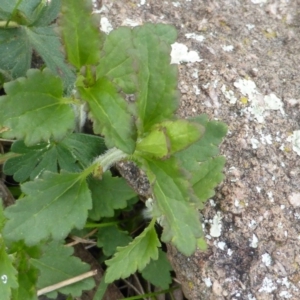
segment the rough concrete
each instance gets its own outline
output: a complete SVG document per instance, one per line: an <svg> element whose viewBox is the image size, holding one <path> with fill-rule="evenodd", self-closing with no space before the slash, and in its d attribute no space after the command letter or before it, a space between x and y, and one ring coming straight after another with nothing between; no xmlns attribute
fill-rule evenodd
<svg viewBox="0 0 300 300"><path fill-rule="evenodd" d="M195 300L220 299L264 300L279 299L299 299L300 289L299 255L300 243L300 174L299 149L291 142L298 137L293 132L299 129L300 78L299 74L300 54L300 1L296 0L227 0L219 1L215 0L167 1L155 0L137 1L133 0L113 1L103 0L102 13L115 29L121 25L164 22L176 26L179 33L178 41L199 54L200 61L178 65L180 77L178 86L182 96L178 114L184 117L205 113L228 124L229 132L221 148L222 153L228 159L225 171L226 179L218 188L215 197L208 202L203 213L207 236L215 213L221 212L222 235L218 238L207 237L208 248L206 252L197 251L192 257L185 257L169 246L169 256L187 298Z"/></svg>

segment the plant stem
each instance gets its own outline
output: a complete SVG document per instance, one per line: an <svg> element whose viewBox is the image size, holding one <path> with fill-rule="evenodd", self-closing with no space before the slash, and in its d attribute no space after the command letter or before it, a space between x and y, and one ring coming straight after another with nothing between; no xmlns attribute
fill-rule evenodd
<svg viewBox="0 0 300 300"><path fill-rule="evenodd" d="M11 21L10 20L8 24L8 21L0 21L0 28L4 28L2 27L9 28L16 28L20 26L17 22Z"/></svg>

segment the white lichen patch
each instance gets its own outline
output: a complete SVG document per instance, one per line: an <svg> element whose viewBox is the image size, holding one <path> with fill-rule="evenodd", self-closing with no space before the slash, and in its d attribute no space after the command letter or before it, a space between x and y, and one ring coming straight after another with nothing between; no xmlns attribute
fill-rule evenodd
<svg viewBox="0 0 300 300"><path fill-rule="evenodd" d="M222 45L224 46L220 46L222 47L223 51L228 52L232 52L234 48L233 45Z"/></svg>
<svg viewBox="0 0 300 300"><path fill-rule="evenodd" d="M194 33L189 33L185 34L186 38L191 39L193 39L197 41L202 42L206 39L205 38L203 35L198 35Z"/></svg>
<svg viewBox="0 0 300 300"><path fill-rule="evenodd" d="M273 282L272 280L266 277L263 280L263 282L261 288L260 287L259 292L271 293L273 290L277 289L277 287Z"/></svg>
<svg viewBox="0 0 300 300"><path fill-rule="evenodd" d="M234 82L234 86L239 89L241 93L245 96L247 96L251 105L244 110L247 111L254 115L254 117L259 123L263 123L265 114L267 110L280 110L283 116L285 114L283 108L283 102L273 93L264 96L257 90L256 85L252 80L242 79L237 80L239 81Z"/></svg>
<svg viewBox="0 0 300 300"><path fill-rule="evenodd" d="M211 279L209 278L204 278L203 280L205 284L207 287L211 287L212 285Z"/></svg>
<svg viewBox="0 0 300 300"><path fill-rule="evenodd" d="M180 3L178 2L172 2L173 6L175 7L179 7L180 5Z"/></svg>
<svg viewBox="0 0 300 300"><path fill-rule="evenodd" d="M296 192L292 193L293 194L289 195L288 199L291 205L296 208L296 207L300 207L300 193L294 193Z"/></svg>
<svg viewBox="0 0 300 300"><path fill-rule="evenodd" d="M233 91L231 90L227 90L226 86L224 85L222 85L221 90L226 99L228 99L230 104L235 104L237 102L237 98L235 96Z"/></svg>
<svg viewBox="0 0 300 300"><path fill-rule="evenodd" d="M100 23L100 27L101 31L105 32L103 33L109 34L113 29L113 27L109 21L106 17L102 17Z"/></svg>
<svg viewBox="0 0 300 300"><path fill-rule="evenodd" d="M254 234L253 233L252 240L250 240L250 247L255 248L259 247L258 246L258 239L256 235Z"/></svg>
<svg viewBox="0 0 300 300"><path fill-rule="evenodd" d="M272 262L271 256L267 253L264 253L262 256L262 261L266 266L270 266Z"/></svg>
<svg viewBox="0 0 300 300"><path fill-rule="evenodd" d="M210 230L210 236L215 237L220 237L222 230L222 221L221 223L222 217L220 212L217 212L217 213L214 217L212 221L211 227Z"/></svg>
<svg viewBox="0 0 300 300"><path fill-rule="evenodd" d="M222 250L225 250L226 244L227 243L221 241L217 243L217 247Z"/></svg>
<svg viewBox="0 0 300 300"><path fill-rule="evenodd" d="M300 130L296 130L298 131L293 131L293 133L290 137L291 143L292 143L292 147L293 151L295 151L299 156L300 154Z"/></svg>
<svg viewBox="0 0 300 300"><path fill-rule="evenodd" d="M197 85L193 85L194 91L195 89L195 94L198 95L200 95L200 90Z"/></svg>
<svg viewBox="0 0 300 300"><path fill-rule="evenodd" d="M186 45L179 43L175 42L175 43L171 45L172 49L171 54L171 64L179 64L183 62L189 62L191 63L196 62L200 62L201 60L197 52L195 51L188 51L188 47Z"/></svg>

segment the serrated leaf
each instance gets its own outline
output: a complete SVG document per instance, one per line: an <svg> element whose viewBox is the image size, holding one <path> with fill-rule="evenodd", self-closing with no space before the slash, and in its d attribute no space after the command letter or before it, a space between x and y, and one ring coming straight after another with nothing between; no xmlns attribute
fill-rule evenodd
<svg viewBox="0 0 300 300"><path fill-rule="evenodd" d="M116 252L116 248L119 247L123 247L129 244L132 240L132 239L128 233L119 229L117 226L111 226L107 227L99 228L97 234L97 245L98 247L103 248L103 252L107 257L112 255Z"/></svg>
<svg viewBox="0 0 300 300"><path fill-rule="evenodd" d="M17 204L11 206L5 210L5 215L8 219L3 231L4 238L13 241L24 239L25 243L29 245L33 245L38 243L42 240L52 236L53 239L57 240L65 238L72 228L82 229L86 222L88 210L92 208L92 199L86 181L82 179L82 174L63 172L59 174L47 172L44 172L40 179L22 185L22 190L27 196L17 201ZM55 217L55 222L52 221Z"/></svg>
<svg viewBox="0 0 300 300"><path fill-rule="evenodd" d="M102 180L94 179L89 179L89 188L91 192L93 203L93 209L89 213L89 217L94 220L98 220L103 217L112 217L114 214L114 210L119 209L124 209L127 205L127 201L131 199L136 196L136 193L131 189L123 178L119 177L112 177L111 172L104 172Z"/></svg>
<svg viewBox="0 0 300 300"><path fill-rule="evenodd" d="M92 1L62 0L62 5L60 22L62 35L67 54L68 61L75 66L78 70L83 66L96 64L99 60L100 56L101 36L98 27L99 21L95 19L95 15L92 16Z"/></svg>
<svg viewBox="0 0 300 300"><path fill-rule="evenodd" d="M105 136L105 141L108 148L116 147L116 148L120 149L126 153L132 154L135 147L135 130L132 117L128 110L126 101L120 96L112 83L105 78L97 79L95 85L89 88L80 88L80 93L83 99L88 102L91 117L94 123L94 132Z"/></svg>
<svg viewBox="0 0 300 300"><path fill-rule="evenodd" d="M42 71L32 69L27 72L27 78L22 78L5 84L4 89L8 95L0 97L0 133L1 131L1 126L4 131L3 138L11 138L24 139L25 145L32 145L42 141L47 141L51 138L59 140L63 138L69 131L73 130L75 126L74 113L67 100L61 97L63 90L61 80L46 69Z"/></svg>
<svg viewBox="0 0 300 300"><path fill-rule="evenodd" d="M2 299L10 299L11 293L11 289L15 289L18 288L17 273L16 269L14 268L12 258L7 254L5 245L3 240L0 236L0 290L0 294Z"/></svg>
<svg viewBox="0 0 300 300"><path fill-rule="evenodd" d="M147 132L155 124L172 117L178 106L177 77L177 67L174 65L170 65L170 54L171 50L170 41L175 42L176 36L176 30L172 26L160 24L155 25L151 24L146 24L143 26L134 28L133 33L134 37L133 42L135 48L138 61L138 90L136 102L139 120L139 132Z"/></svg>
<svg viewBox="0 0 300 300"><path fill-rule="evenodd" d="M105 76L112 80L116 85L121 87L124 92L128 94L132 94L136 92L137 86L137 81L136 70L137 66L134 65L136 59L133 54L134 48L132 41L132 30L127 27L121 27L115 30L114 30L106 37L101 53L101 59L99 64L97 67L97 79Z"/></svg>
<svg viewBox="0 0 300 300"><path fill-rule="evenodd" d="M41 289L46 287L74 277L82 274L90 270L90 266L87 264L82 262L79 258L72 256L73 248L62 245L61 242L52 241L52 242L46 245L42 249L43 253L40 258L31 258L30 263L41 272L40 273L37 284L37 288ZM83 290L91 290L94 286L94 281L91 277L86 279L59 289L57 291L46 294L49 298L57 298L57 292L64 294L70 294L74 297L79 297Z"/></svg>
<svg viewBox="0 0 300 300"><path fill-rule="evenodd" d="M219 145L226 134L227 128L225 124L215 121L209 121L207 115L201 115L191 120L204 126L205 130L203 137L198 141L183 151L176 154L175 155L180 161L183 168L190 173L191 177L190 179L197 197L202 202L198 202L199 208L202 208L202 203L214 195L214 189L224 178L222 172L225 162L225 157L217 156L219 153Z"/></svg>
<svg viewBox="0 0 300 300"><path fill-rule="evenodd" d="M193 177L192 181L194 190L198 198L203 202L215 195L214 189L224 178L222 171L226 162L225 157L219 156L208 160L200 164L197 172L193 173Z"/></svg>
<svg viewBox="0 0 300 300"><path fill-rule="evenodd" d="M65 63L63 54L61 51L61 44L59 38L57 34L54 30L55 26L41 27L25 27L26 34L29 42L42 58L47 66L53 73L62 78L65 87L68 91L72 90L75 80L75 75L69 66Z"/></svg>
<svg viewBox="0 0 300 300"><path fill-rule="evenodd" d="M21 76L25 76L26 72L30 67L31 61L32 48L26 36L24 28L10 28L8 29L0 28L0 71L7 79L11 80L17 78Z"/></svg>
<svg viewBox="0 0 300 300"><path fill-rule="evenodd" d="M104 280L108 283L112 282L117 279L121 278L125 278L132 274L137 270L142 271L152 258L155 260L158 258L158 247L161 246L154 227L155 223L155 220L149 224L147 228L126 247L118 247L117 251L112 259L105 261L108 267L107 272Z"/></svg>
<svg viewBox="0 0 300 300"><path fill-rule="evenodd" d="M144 279L148 280L149 282L157 287L159 287L162 289L168 289L170 284L171 282L172 284L172 278L170 272L172 268L169 262L165 253L160 249L159 250L159 255L157 260L151 260L149 264L145 267L141 273Z"/></svg>
<svg viewBox="0 0 300 300"><path fill-rule="evenodd" d="M59 169L63 169L70 172L76 172L82 170L82 167L87 167L96 156L102 153L105 149L103 139L100 137L84 134L73 133L67 136L66 138L59 142L41 143L37 145L29 147L25 145L23 141L17 141L12 145L11 150L14 154L19 156L11 158L4 164L3 172L8 175L13 175L14 180L21 182L25 181L29 176L32 180L45 171L58 172Z"/></svg>
<svg viewBox="0 0 300 300"><path fill-rule="evenodd" d="M199 124L190 122L185 120L177 120L173 121L165 121L161 123L156 124L151 130L149 134L138 142L136 149L143 152L158 158L165 158L170 155L182 150L186 148L200 139L204 131L204 127Z"/></svg>
<svg viewBox="0 0 300 300"><path fill-rule="evenodd" d="M147 159L146 171L151 184L155 199L155 203L156 209L155 216L161 218L160 224L162 225L163 231L161 239L165 242L171 242L176 246L179 251L188 256L192 254L196 249L197 238L202 236L201 224L199 220L199 214L196 208L192 204L188 202L193 197L193 192L189 183L180 172L177 164L175 158L171 158L165 161L152 160Z"/></svg>

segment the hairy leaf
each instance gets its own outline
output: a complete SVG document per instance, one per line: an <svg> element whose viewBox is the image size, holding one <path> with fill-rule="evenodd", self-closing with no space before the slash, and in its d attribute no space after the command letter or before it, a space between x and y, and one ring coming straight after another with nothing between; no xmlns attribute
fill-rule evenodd
<svg viewBox="0 0 300 300"><path fill-rule="evenodd" d="M24 182L29 176L32 180L45 171L58 172L59 169L63 169L70 172L76 172L82 170L83 167L87 167L96 156L102 153L105 149L103 139L100 137L83 134L73 133L61 141L57 142L42 143L29 147L25 145L23 141L17 141L12 145L11 150L13 153L21 155L9 159L4 165L4 173L8 175L13 175L14 179L19 182Z"/></svg>
<svg viewBox="0 0 300 300"><path fill-rule="evenodd" d="M52 242L46 245L42 249L43 253L40 258L31 258L30 263L41 272L38 279L37 286L40 289L80 275L90 270L90 266L87 264L82 262L79 258L72 256L73 248L62 245L61 242L52 241ZM74 297L79 297L83 290L89 290L93 288L94 284L94 280L91 277L86 279L59 289L54 292L48 293L47 296L52 298L57 297L57 292L65 294L70 294Z"/></svg>
<svg viewBox="0 0 300 300"><path fill-rule="evenodd" d="M123 209L128 205L127 201L136 196L136 194L126 183L125 179L118 177L112 177L111 172L104 172L102 180L94 179L89 179L89 188L91 192L93 201L93 209L89 213L89 217L94 220L98 220L103 217L112 217L114 214L114 210L119 209Z"/></svg>
<svg viewBox="0 0 300 300"><path fill-rule="evenodd" d="M157 260L151 260L149 264L145 267L141 273L143 277L144 278L152 284L163 289L168 289L170 284L172 283L172 278L170 272L172 268L169 262L165 253L160 249L159 250L159 255Z"/></svg>
<svg viewBox="0 0 300 300"><path fill-rule="evenodd" d="M107 272L104 280L108 283L112 282L117 279L122 278L126 278L137 270L142 271L149 262L152 259L156 260L158 257L158 248L160 245L154 226L155 224L155 220L149 224L147 228L126 247L118 247L117 251L112 259L105 261L108 266Z"/></svg>
<svg viewBox="0 0 300 300"><path fill-rule="evenodd" d="M179 251L188 256L192 254L196 250L197 238L202 236L201 224L199 220L199 213L192 204L188 202L190 198L194 198L193 192L189 183L180 172L175 159L173 158L165 161L160 161L147 159L147 164L146 171L152 185L152 189L155 197L154 216L160 217L160 223L163 227L163 231L161 239L165 242L171 242L177 247Z"/></svg>
<svg viewBox="0 0 300 300"><path fill-rule="evenodd" d="M119 229L117 226L111 226L107 227L99 228L97 234L97 246L101 248L103 248L103 252L106 256L110 256L114 254L116 252L116 248L128 245L132 240L132 239L128 233Z"/></svg>
<svg viewBox="0 0 300 300"><path fill-rule="evenodd" d="M100 33L98 27L98 20L94 19L95 15L91 17L92 9L92 5L91 1L62 0L62 7L60 21L62 35L67 55L68 61L72 64L79 70L82 66L95 64L99 61L100 55L100 48L101 44Z"/></svg>
<svg viewBox="0 0 300 300"><path fill-rule="evenodd" d="M126 101L119 95L114 85L105 78L100 78L95 84L95 85L89 88L79 88L82 98L88 102L91 117L94 123L94 132L105 136L105 141L108 148L115 147L122 150L126 153L132 154L135 147L135 131L132 117L128 110Z"/></svg>
<svg viewBox="0 0 300 300"><path fill-rule="evenodd" d="M17 201L17 203L6 209L5 215L8 219L3 232L4 238L14 241L24 239L25 243L29 245L33 245L51 236L56 240L65 238L74 226L80 230L85 224L88 211L92 206L92 200L86 183L81 174L63 172L59 174L44 172L40 179L22 185L22 190L27 196ZM52 221L55 217L55 222Z"/></svg>
<svg viewBox="0 0 300 300"><path fill-rule="evenodd" d="M0 97L0 133L2 128L4 138L11 138L24 139L25 145L32 145L42 141L47 141L51 138L61 140L69 131L73 130L75 126L74 113L67 100L61 97L63 92L61 80L46 69L42 71L32 69L27 72L27 78L22 78L5 84L4 87L7 95Z"/></svg>

